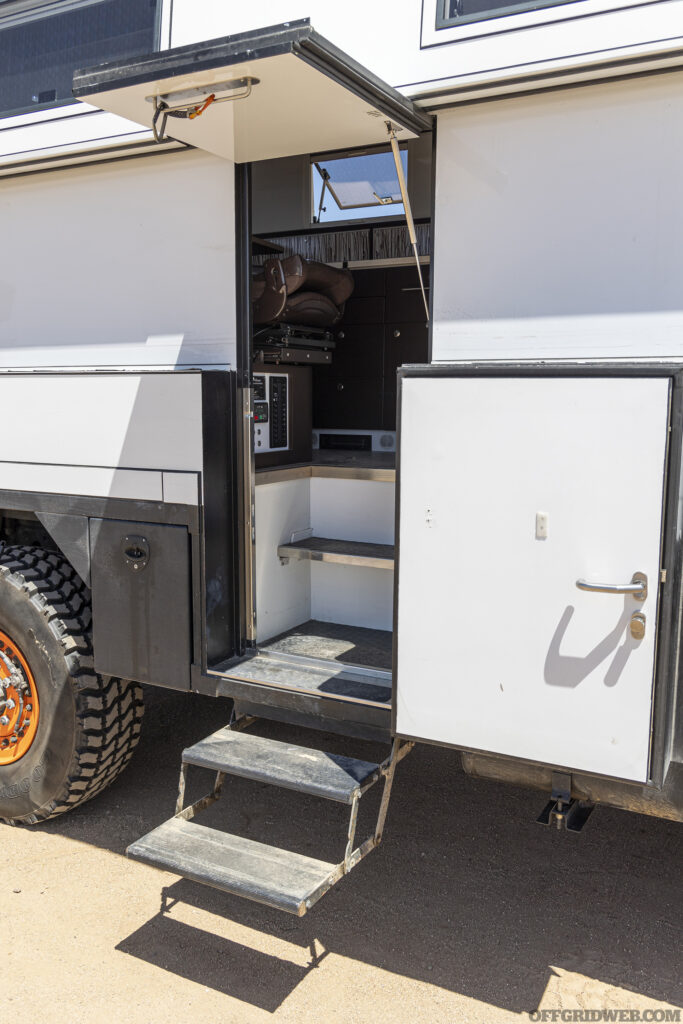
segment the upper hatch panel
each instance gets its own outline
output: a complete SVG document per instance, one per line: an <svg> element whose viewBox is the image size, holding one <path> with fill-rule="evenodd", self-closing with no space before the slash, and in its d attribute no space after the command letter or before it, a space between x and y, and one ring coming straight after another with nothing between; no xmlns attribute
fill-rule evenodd
<svg viewBox="0 0 683 1024"><path fill-rule="evenodd" d="M308 18L297 21L77 71L73 79L73 94L77 98L150 128L160 99L170 107L194 104L199 108L213 92L215 98L199 117L168 117L166 133L173 138L238 163L387 142L387 120L396 128L402 141L431 128L431 118L400 94L313 31Z"/></svg>

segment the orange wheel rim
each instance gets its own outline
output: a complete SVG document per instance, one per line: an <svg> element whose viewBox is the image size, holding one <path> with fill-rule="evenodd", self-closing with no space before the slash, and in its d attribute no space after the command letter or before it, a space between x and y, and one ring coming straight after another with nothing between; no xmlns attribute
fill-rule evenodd
<svg viewBox="0 0 683 1024"><path fill-rule="evenodd" d="M0 766L13 764L26 754L34 741L38 726L39 714L38 694L33 675L23 654L12 640L0 630Z"/></svg>

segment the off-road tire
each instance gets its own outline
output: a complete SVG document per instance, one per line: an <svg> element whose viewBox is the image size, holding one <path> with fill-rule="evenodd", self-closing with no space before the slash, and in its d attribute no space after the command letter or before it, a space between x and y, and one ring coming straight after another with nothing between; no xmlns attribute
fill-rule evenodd
<svg viewBox="0 0 683 1024"><path fill-rule="evenodd" d="M19 646L33 674L40 704L37 734L29 750L13 765L0 765L0 821L9 824L32 824L52 818L74 808L95 796L113 781L127 765L138 742L143 714L142 690L138 684L96 674L93 665L90 594L84 583L62 555L36 547L0 545L0 628Z"/></svg>

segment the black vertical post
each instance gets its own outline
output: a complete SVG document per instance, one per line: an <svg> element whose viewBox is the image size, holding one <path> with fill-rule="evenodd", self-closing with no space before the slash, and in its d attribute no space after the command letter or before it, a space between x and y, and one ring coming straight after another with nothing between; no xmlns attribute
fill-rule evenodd
<svg viewBox="0 0 683 1024"><path fill-rule="evenodd" d="M252 385L252 325L251 292L252 232L251 211L252 207L251 164L235 164L236 356L237 381L236 410L237 421L236 446L238 505L237 529L238 539L237 553L238 577L239 650L242 654L253 640L252 632L254 599L253 584L253 475L254 471L250 413L251 405L249 390Z"/></svg>
<svg viewBox="0 0 683 1024"><path fill-rule="evenodd" d="M251 386L251 344L252 326L250 292L251 284L251 164L235 164L235 212L236 256L236 315L238 388Z"/></svg>

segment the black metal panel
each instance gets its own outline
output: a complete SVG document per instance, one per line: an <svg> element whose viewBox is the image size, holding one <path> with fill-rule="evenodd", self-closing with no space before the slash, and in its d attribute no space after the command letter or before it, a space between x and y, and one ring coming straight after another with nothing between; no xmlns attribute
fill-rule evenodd
<svg viewBox="0 0 683 1024"><path fill-rule="evenodd" d="M238 378L238 387L249 387L251 382L251 343L252 333L251 282L252 273L251 264L252 231L251 216L251 164L235 164L235 227L236 249L236 319L237 349L236 358Z"/></svg>
<svg viewBox="0 0 683 1024"><path fill-rule="evenodd" d="M199 514L196 506L131 499L124 499L0 489L0 510L34 512L38 517L42 514L81 516L164 523L170 525L185 525L192 534L199 530Z"/></svg>
<svg viewBox="0 0 683 1024"><path fill-rule="evenodd" d="M36 516L56 544L87 586L91 586L90 562L89 523L87 516L79 516L56 513L37 512Z"/></svg>
<svg viewBox="0 0 683 1024"><path fill-rule="evenodd" d="M203 472L204 567L205 635L205 664L212 665L238 653L239 639L238 479L236 384L236 374L222 371L210 371L202 374Z"/></svg>
<svg viewBox="0 0 683 1024"><path fill-rule="evenodd" d="M233 645L236 653L243 653L247 642L251 639L254 613L253 600L253 545L252 510L254 506L254 463L251 414L251 341L252 337L251 282L252 213L251 204L251 164L237 164L235 168L235 237L236 335L237 345L236 354L237 380L234 433L236 492L236 521L235 572L237 576L236 637Z"/></svg>
<svg viewBox="0 0 683 1024"><path fill-rule="evenodd" d="M189 533L184 527L116 520L92 519L90 523L94 657L96 670L101 673L178 689L190 689L191 635L191 594Z"/></svg>
<svg viewBox="0 0 683 1024"><path fill-rule="evenodd" d="M656 657L651 763L652 782L657 786L662 786L666 780L670 759L682 759L676 745L676 712L683 714L680 698L676 708L676 692L680 685L680 649L683 624L683 525L680 514L683 496L683 375L679 373L672 378L669 447L663 525L662 566L666 574L666 584L661 588L658 615L659 630Z"/></svg>

